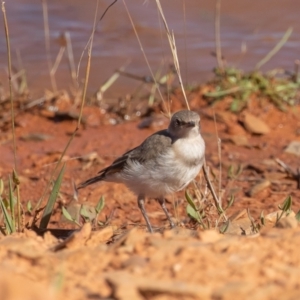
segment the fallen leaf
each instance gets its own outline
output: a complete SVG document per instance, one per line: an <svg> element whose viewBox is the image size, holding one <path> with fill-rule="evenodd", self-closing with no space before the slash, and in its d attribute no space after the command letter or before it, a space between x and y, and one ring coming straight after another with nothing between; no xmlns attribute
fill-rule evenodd
<svg viewBox="0 0 300 300"><path fill-rule="evenodd" d="M230 221L233 222L239 219L244 218L247 216L247 210L245 209L241 209L243 210L240 210L231 215L229 218Z"/></svg>
<svg viewBox="0 0 300 300"><path fill-rule="evenodd" d="M265 189L271 185L271 182L268 180L264 180L256 184L249 190L247 194L251 197L255 196L257 194Z"/></svg>
<svg viewBox="0 0 300 300"><path fill-rule="evenodd" d="M229 223L228 227L225 233L223 234L228 235L241 235L246 234L244 235L249 235L253 234L252 228L252 224L249 218L247 217L243 218L240 218Z"/></svg>
<svg viewBox="0 0 300 300"><path fill-rule="evenodd" d="M234 135L230 137L229 136L229 140L234 144L238 146L241 146L250 147L249 141L247 137L242 135Z"/></svg>
<svg viewBox="0 0 300 300"><path fill-rule="evenodd" d="M286 216L288 217L282 218L277 222L276 227L279 228L297 228L298 226L298 222L295 217L295 215L288 214L290 215Z"/></svg>
<svg viewBox="0 0 300 300"><path fill-rule="evenodd" d="M263 121L259 118L249 113L245 112L243 115L241 120L243 124L247 131L253 134L266 134L270 132L270 129L268 125Z"/></svg>
<svg viewBox="0 0 300 300"><path fill-rule="evenodd" d="M21 136L20 139L24 141L45 141L50 139L54 137L53 136L41 133L29 133L29 134Z"/></svg>
<svg viewBox="0 0 300 300"><path fill-rule="evenodd" d="M283 210L280 210L273 212L265 216L265 221L266 221L272 224L272 225L276 225L275 224L277 220L277 217L281 215L282 211ZM295 213L292 211L291 211L288 216L295 218ZM286 213L285 215L284 213L281 218L281 220L287 217Z"/></svg>
<svg viewBox="0 0 300 300"><path fill-rule="evenodd" d="M91 152L80 157L79 160L85 162L90 162L98 159L99 157L97 152L96 151L92 151L94 152Z"/></svg>
<svg viewBox="0 0 300 300"><path fill-rule="evenodd" d="M284 152L292 154L299 156L300 156L300 141L292 141L287 147L284 151Z"/></svg>

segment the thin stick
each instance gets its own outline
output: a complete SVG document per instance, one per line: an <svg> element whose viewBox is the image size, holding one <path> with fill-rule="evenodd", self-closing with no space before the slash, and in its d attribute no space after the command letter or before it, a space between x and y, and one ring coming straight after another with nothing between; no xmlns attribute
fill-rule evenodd
<svg viewBox="0 0 300 300"><path fill-rule="evenodd" d="M130 60L129 60L117 70L102 84L96 93L97 97L97 101L101 101L103 98L104 93L106 92L120 76L124 71L130 62Z"/></svg>
<svg viewBox="0 0 300 300"><path fill-rule="evenodd" d="M54 63L50 72L51 76L55 76L55 74L60 63L65 50L65 47L60 47L60 49L58 53Z"/></svg>
<svg viewBox="0 0 300 300"><path fill-rule="evenodd" d="M19 67L18 67L20 71L17 73L21 73L21 79L20 81L18 93L21 94L23 94L24 91L28 90L27 80L26 76L26 72L23 66L23 64L20 50L18 49L17 48L16 52L18 63Z"/></svg>
<svg viewBox="0 0 300 300"><path fill-rule="evenodd" d="M14 169L17 170L16 151L16 145L15 128L14 109L12 91L12 82L11 78L12 78L11 58L9 33L5 7L5 2L2 2L2 9L4 20L4 24L6 40L7 49L8 69L8 74L9 90L10 94L11 112L11 123L12 127L13 143L14 166Z"/></svg>
<svg viewBox="0 0 300 300"><path fill-rule="evenodd" d="M8 66L8 72L9 88L10 94L11 112L12 132L13 138L13 142L14 164L14 170L13 174L16 174L17 172L16 149L16 145L15 128L14 109L13 104L12 88L11 73L12 75L11 66L11 61L10 44L9 35L8 24L6 15L5 4L6 3L2 2L2 10L4 19L4 23L6 39L7 48ZM20 222L21 224L20 217L20 205L21 207L20 200L19 185L19 181L15 182L17 189L17 211L18 231L22 230L21 229Z"/></svg>
<svg viewBox="0 0 300 300"><path fill-rule="evenodd" d="M297 83L299 78L299 72L300 60L296 59L298 60L295 60L294 67L294 71L295 69L294 74L294 82Z"/></svg>
<svg viewBox="0 0 300 300"><path fill-rule="evenodd" d="M48 15L47 0L42 0L43 15L44 23L45 40L45 44L47 59L48 66L51 82L53 91L56 92L57 90L57 86L56 82L55 77L51 72L52 66L50 48L50 32L49 28Z"/></svg>
<svg viewBox="0 0 300 300"><path fill-rule="evenodd" d="M69 32L65 32L64 35L66 41L67 55L68 58L71 75L71 79L72 77L74 87L77 87L76 74L76 69L74 61L73 49L72 46L71 37Z"/></svg>
<svg viewBox="0 0 300 300"><path fill-rule="evenodd" d="M89 58L88 56L88 61L86 71L85 83L83 93L78 121L76 127L67 144L60 157L60 158L57 163L56 166L51 174L50 179L41 197L38 202L33 211L35 212L39 207L49 188L51 184L51 180L56 172L66 152L80 127L81 121L82 119L83 109L85 101L87 88L90 70L91 58L91 53L93 41L93 36L92 34L91 42L89 46L88 52ZM96 24L97 17L99 4L99 0L97 0L97 2L94 20L93 27L93 33L95 32Z"/></svg>
<svg viewBox="0 0 300 300"><path fill-rule="evenodd" d="M91 60L92 52L92 48L95 30L96 30L97 12L98 12L99 0L97 0L96 12L95 14L93 26L93 33L91 36L91 41L88 50L88 59L86 69L85 83L84 86L82 100L80 110L80 114L78 120L77 127L74 132L72 136L72 139L75 135L77 130L78 130L81 123L83 109L85 102L88 83L90 72Z"/></svg>
<svg viewBox="0 0 300 300"><path fill-rule="evenodd" d="M93 31L92 32L87 43L86 44L81 54L77 68L76 79L78 83L79 72L82 59L85 52L87 48L88 48L91 41L92 37L94 34L98 24L103 18L106 15L107 11L119 0L114 0L105 10L99 19L95 27L95 30Z"/></svg>
<svg viewBox="0 0 300 300"><path fill-rule="evenodd" d="M183 2L183 9L184 25L184 44L185 60L185 83L187 86L188 78L188 69L187 48L187 36L186 31L187 33L186 26L186 7L185 0Z"/></svg>
<svg viewBox="0 0 300 300"><path fill-rule="evenodd" d="M23 226L21 224L21 209L20 192L20 184L19 179L17 183L16 182L17 198L17 216L18 232L24 231L23 230Z"/></svg>
<svg viewBox="0 0 300 300"><path fill-rule="evenodd" d="M219 137L217 128L216 115L214 110L214 118L215 130L217 138L218 151L219 161L219 188L218 186L219 192L219 201L222 208L221 190L222 174L222 164L221 147L221 139Z"/></svg>
<svg viewBox="0 0 300 300"><path fill-rule="evenodd" d="M220 16L221 4L221 0L216 0L215 13L215 39L216 51L216 55L218 66L222 73L223 71L224 73L224 66L222 56L221 47L220 28Z"/></svg>
<svg viewBox="0 0 300 300"><path fill-rule="evenodd" d="M294 179L299 179L299 169L296 170L298 171L295 171L289 166L279 159L277 158L275 158L275 161L281 166L282 166L287 173Z"/></svg>
<svg viewBox="0 0 300 300"><path fill-rule="evenodd" d="M173 32L171 33L169 29L162 9L161 4L159 0L156 0L156 3L163 21L167 35L169 43L173 58L174 65L176 70L180 86L181 86L182 91L185 101L188 110L190 110L189 104L187 99L181 75L179 62L177 52L176 46L174 33Z"/></svg>
<svg viewBox="0 0 300 300"><path fill-rule="evenodd" d="M211 182L206 168L206 161L204 161L203 167L202 167L204 175L205 178L209 189L212 194L216 206L218 211L222 213L226 221L227 219L227 218L224 212L219 199L218 198Z"/></svg>
<svg viewBox="0 0 300 300"><path fill-rule="evenodd" d="M261 60L256 64L255 69L257 70L259 69L273 57L284 45L287 41L291 35L293 31L293 27L289 27L281 39L269 53Z"/></svg>
<svg viewBox="0 0 300 300"><path fill-rule="evenodd" d="M137 75L127 72L123 71L119 69L117 72L121 75L126 77L140 81L144 83L151 84L155 84L155 82L152 77L146 76L141 76ZM158 81L157 84L160 84Z"/></svg>
<svg viewBox="0 0 300 300"><path fill-rule="evenodd" d="M160 15L158 7L157 10L158 18L160 33L161 50L162 52L162 65L165 67L167 65L167 61L165 53L164 42L162 28L162 21ZM167 78L166 82L167 90L166 89L168 105L170 107L170 84L168 78L169 75L167 73ZM168 109L170 110L170 108Z"/></svg>
<svg viewBox="0 0 300 300"><path fill-rule="evenodd" d="M138 42L143 55L152 78L155 83L158 92L162 101L165 110L170 116L170 111L167 106L164 99L162 94L159 88L159 86L157 82L153 72L151 68L150 64L144 50L143 46L139 37L133 21L130 14L127 6L125 0L123 0L123 2L124 6L129 18L130 22L132 26Z"/></svg>

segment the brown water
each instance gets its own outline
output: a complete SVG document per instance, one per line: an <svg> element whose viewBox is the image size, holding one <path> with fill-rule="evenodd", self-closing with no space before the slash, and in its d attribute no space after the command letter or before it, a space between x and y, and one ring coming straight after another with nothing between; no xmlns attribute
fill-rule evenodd
<svg viewBox="0 0 300 300"><path fill-rule="evenodd" d="M279 67L292 71L295 59L300 58L300 24L299 20L300 2L291 0L266 0L260 1L242 0L223 0L221 11L221 26L222 52L228 64L248 70L252 69L258 61L271 50L280 39L289 26L293 26L293 34L278 54L264 66L263 70ZM215 51L214 32L214 0L161 0L170 30L174 30L181 68L182 77L185 83L201 83L212 77L212 70L216 65L216 59L210 54ZM122 1L119 0L108 12L105 17L98 25L95 36L89 90L90 94L96 91L98 87L120 67L130 61L126 71L139 76L148 76L150 73L139 46ZM14 68L21 69L16 54L19 50L22 63L27 75L29 87L33 98L42 96L45 89L51 89L47 59L45 48L42 3L37 0L15 0L7 1L6 5ZM68 31L71 37L76 67L91 32L96 4L96 0L68 0L62 1L52 0L48 2L51 55L53 62L60 48L58 38L62 32ZM172 59L162 22L159 19L155 1L126 0L131 15L136 27L152 69L154 73L162 66L168 66ZM117 97L133 90L140 82L121 76L109 91L105 95L109 97ZM64 55L56 74L58 88L70 88L72 84L67 57ZM0 79L5 89L7 88L6 61L6 48L4 30L1 24L0 33ZM79 79L85 78L86 57L81 64ZM100 1L99 16L112 1Z"/></svg>

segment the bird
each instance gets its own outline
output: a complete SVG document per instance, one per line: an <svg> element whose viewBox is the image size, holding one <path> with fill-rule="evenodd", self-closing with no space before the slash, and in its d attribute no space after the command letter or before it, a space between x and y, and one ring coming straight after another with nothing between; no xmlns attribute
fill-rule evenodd
<svg viewBox="0 0 300 300"><path fill-rule="evenodd" d="M147 138L138 146L128 151L118 158L109 166L99 171L97 175L79 184L76 189L80 189L100 181L122 183L126 185L137 197L137 203L146 223L149 232L154 232L145 208L145 197L157 200L165 214L172 228L176 227L167 209L165 202L165 197L183 189L197 176L203 165L205 157L205 143L200 132L200 117L197 112L188 110L180 110L172 115L168 128L154 133Z"/></svg>

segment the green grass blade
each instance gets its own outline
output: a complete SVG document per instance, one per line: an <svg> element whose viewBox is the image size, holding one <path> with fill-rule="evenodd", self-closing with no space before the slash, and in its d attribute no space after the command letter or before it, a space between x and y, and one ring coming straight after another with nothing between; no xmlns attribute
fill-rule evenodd
<svg viewBox="0 0 300 300"><path fill-rule="evenodd" d="M54 184L54 186L51 192L41 220L40 225L40 229L48 228L47 227L48 223L49 223L56 199L59 192L62 181L65 168L65 164L64 164Z"/></svg>
<svg viewBox="0 0 300 300"><path fill-rule="evenodd" d="M30 213L32 213L32 205L30 199L27 203L27 211Z"/></svg>
<svg viewBox="0 0 300 300"><path fill-rule="evenodd" d="M225 211L232 206L235 200L235 196L232 194L230 197L230 198L227 205L224 209L224 211Z"/></svg>
<svg viewBox="0 0 300 300"><path fill-rule="evenodd" d="M95 208L88 205L84 205L84 203L81 207L80 212L80 216L84 217L85 221L86 221L90 222L96 218L97 214Z"/></svg>
<svg viewBox="0 0 300 300"><path fill-rule="evenodd" d="M219 229L219 232L222 234L224 234L228 229L230 222L228 219Z"/></svg>
<svg viewBox="0 0 300 300"><path fill-rule="evenodd" d="M101 197L95 208L97 214L99 214L103 209L105 205L105 200L103 196L101 196Z"/></svg>
<svg viewBox="0 0 300 300"><path fill-rule="evenodd" d="M282 205L280 205L278 206L280 210L282 210L284 212L289 213L291 209L292 205L292 197L289 195L285 200Z"/></svg>
<svg viewBox="0 0 300 300"><path fill-rule="evenodd" d="M62 209L62 213L63 215L68 221L73 222L74 222L74 220L66 208L63 206Z"/></svg>
<svg viewBox="0 0 300 300"><path fill-rule="evenodd" d="M188 204L186 208L186 213L187 211L188 216L200 223L201 221L199 213L189 204Z"/></svg>
<svg viewBox="0 0 300 300"><path fill-rule="evenodd" d="M1 197L0 198L0 206L3 212L6 225L8 235L9 234L10 234L14 232L14 230L11 217L8 212L3 201Z"/></svg>
<svg viewBox="0 0 300 300"><path fill-rule="evenodd" d="M81 224L72 217L68 210L64 207L62 207L62 213L65 218L69 221L74 223L80 227L81 227Z"/></svg>
<svg viewBox="0 0 300 300"><path fill-rule="evenodd" d="M0 179L0 196L1 196L4 190L4 184L2 179Z"/></svg>
<svg viewBox="0 0 300 300"><path fill-rule="evenodd" d="M298 222L300 222L300 210L296 213L295 217Z"/></svg>
<svg viewBox="0 0 300 300"><path fill-rule="evenodd" d="M192 198L189 194L187 190L185 190L185 197L188 203L194 211L197 211L197 209L194 202Z"/></svg>
<svg viewBox="0 0 300 300"><path fill-rule="evenodd" d="M15 224L16 224L14 208L15 204L14 206L14 198L12 184L11 178L9 175L9 208L11 213L10 218L11 218L11 222L13 233L15 230Z"/></svg>

